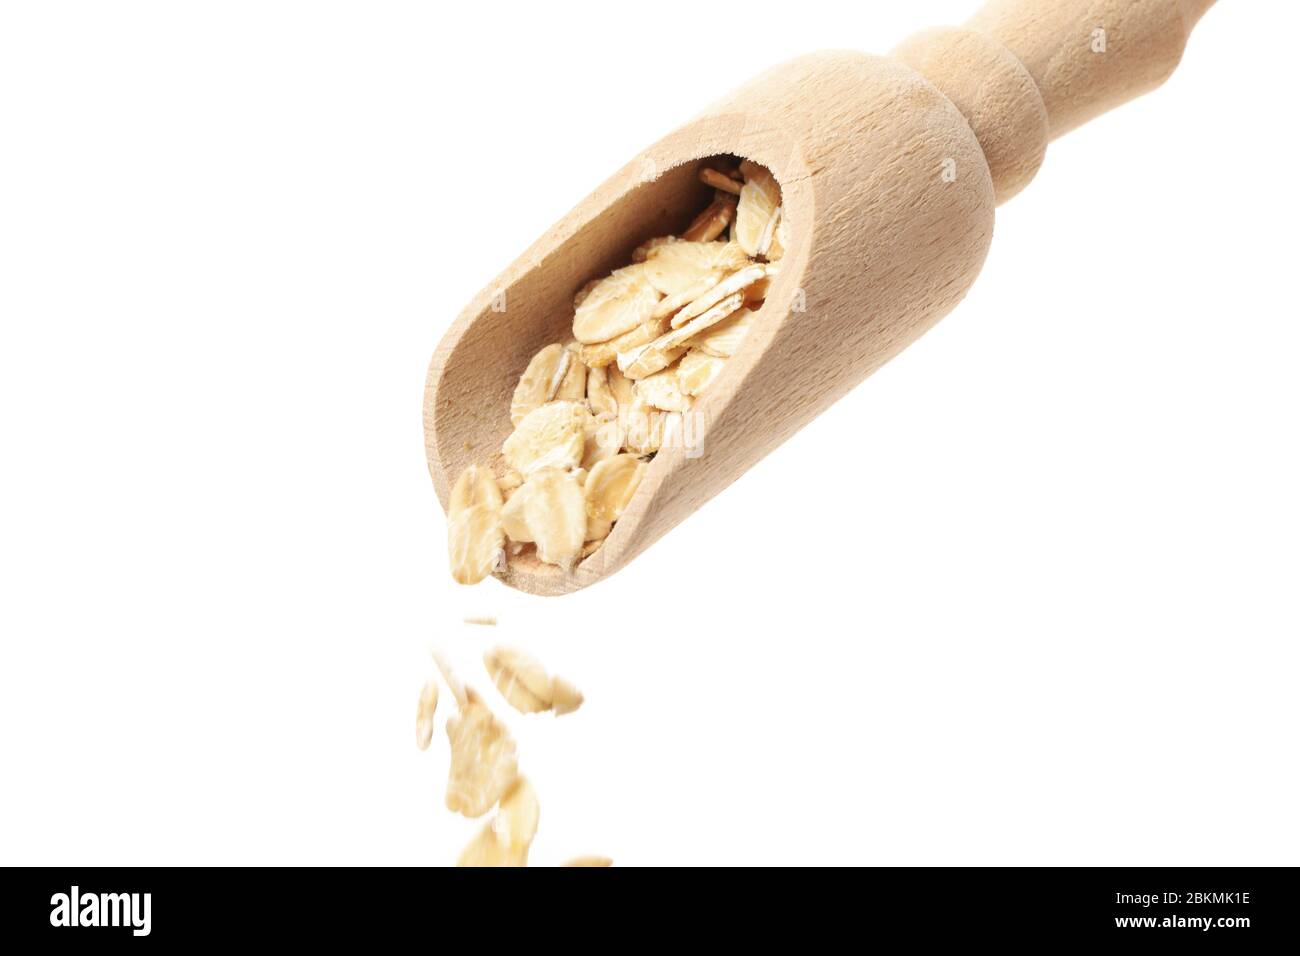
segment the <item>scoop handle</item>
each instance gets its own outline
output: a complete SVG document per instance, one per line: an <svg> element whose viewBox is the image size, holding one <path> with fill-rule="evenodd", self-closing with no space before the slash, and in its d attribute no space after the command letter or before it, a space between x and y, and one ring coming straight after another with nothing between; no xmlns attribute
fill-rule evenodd
<svg viewBox="0 0 1300 956"><path fill-rule="evenodd" d="M928 79L963 113L982 146L998 203L1006 202L1030 182L1043 162L1048 142L1090 119L1160 85L1177 67L1191 29L1215 0L991 0L965 26L927 29L905 40L890 54Z"/></svg>
<svg viewBox="0 0 1300 956"><path fill-rule="evenodd" d="M1125 102L1163 84L1178 64L1191 30L1215 0L991 0L967 22L966 27L992 38L1016 56L1034 80L1045 105L1052 139Z"/></svg>

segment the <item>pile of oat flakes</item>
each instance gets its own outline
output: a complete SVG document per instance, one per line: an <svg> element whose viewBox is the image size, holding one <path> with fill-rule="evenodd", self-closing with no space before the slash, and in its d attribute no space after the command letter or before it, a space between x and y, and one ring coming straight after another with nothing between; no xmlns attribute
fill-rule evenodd
<svg viewBox="0 0 1300 956"><path fill-rule="evenodd" d="M526 867L530 849L541 815L537 796L530 782L519 773L515 743L506 725L495 716L477 692L463 684L442 655L435 652L435 662L459 709L446 723L451 759L445 801L448 809L472 819L482 817L495 807L497 811L462 852L456 865L472 867ZM515 648L495 647L483 656L487 673L509 705L523 715L552 711L557 717L575 711L583 702L583 695L565 679L549 675L537 661ZM439 685L433 678L424 685L417 704L416 741L422 751L432 742L433 722L439 698ZM563 866L610 866L613 862L602 856L583 856L572 859Z"/></svg>
<svg viewBox="0 0 1300 956"><path fill-rule="evenodd" d="M586 284L575 294L572 342L549 344L531 359L514 392L510 412L515 429L492 462L468 468L455 483L448 507L450 563L454 580L468 585L505 570L509 559L532 551L540 561L568 569L598 549L633 496L647 464L686 414L736 351L752 325L789 242L778 183L767 169L745 160L737 167L701 168L699 178L715 190L715 198L680 237L666 236L649 240L633 251L631 264Z"/></svg>

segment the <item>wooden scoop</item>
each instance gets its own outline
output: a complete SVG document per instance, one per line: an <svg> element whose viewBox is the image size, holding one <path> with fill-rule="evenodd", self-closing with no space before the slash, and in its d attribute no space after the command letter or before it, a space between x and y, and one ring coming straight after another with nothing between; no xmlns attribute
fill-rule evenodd
<svg viewBox="0 0 1300 956"><path fill-rule="evenodd" d="M741 348L697 403L687 439L655 456L629 506L599 550L568 572L521 556L502 576L509 585L543 595L583 588L616 571L927 330L961 301L981 268L991 239L995 206L1023 188L1035 174L1051 139L1162 83L1176 67L1191 29L1214 0L992 0L965 27L928 30L906 41L888 58L841 51L808 55L769 70L632 160L546 233L461 313L432 356L424 403L427 458L436 491L445 509L451 484L465 466L486 461L512 431L509 412L511 392L531 356L546 344L570 339L574 292L586 281L628 263L634 247L652 236L679 233L712 194L697 178L701 160L722 155L748 158L770 169L781 184L791 243L757 320Z"/></svg>

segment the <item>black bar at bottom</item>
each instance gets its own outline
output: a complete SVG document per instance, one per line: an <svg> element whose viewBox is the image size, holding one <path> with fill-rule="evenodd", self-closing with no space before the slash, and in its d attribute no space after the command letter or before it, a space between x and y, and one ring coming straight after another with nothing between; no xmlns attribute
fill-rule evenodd
<svg viewBox="0 0 1300 956"><path fill-rule="evenodd" d="M570 870L557 875L433 869L219 869L195 868L101 869L10 869L0 914L9 937L49 943L72 940L93 944L288 942L295 944L397 943L415 936L436 948L450 943L447 933L473 933L483 945L530 945L541 926L555 945L567 939L596 947L663 940L675 946L776 939L771 933L792 931L809 941L846 932L864 942L902 937L917 941L1211 945L1238 950L1264 944L1293 948L1300 922L1295 869L1129 869L1013 868L796 870Z"/></svg>

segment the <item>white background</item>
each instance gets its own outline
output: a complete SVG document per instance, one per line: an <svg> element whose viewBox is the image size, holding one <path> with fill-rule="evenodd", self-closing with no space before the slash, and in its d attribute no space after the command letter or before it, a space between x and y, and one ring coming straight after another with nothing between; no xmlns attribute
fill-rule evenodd
<svg viewBox="0 0 1300 956"><path fill-rule="evenodd" d="M657 0L652 16L636 4L9 4L0 19L0 442L4 463L0 501L0 860L7 864L450 863L478 825L444 810L446 694L430 752L413 746L414 701L436 642L512 723L543 808L534 863L599 852L623 864L1272 864L1300 862L1297 736L1300 342L1295 300L1297 188L1293 69L1300 16L1289 4L1221 3L1204 18L1168 85L1053 144L1037 181L998 213L995 241L979 283L956 313L612 580L566 599L529 598L490 581L473 590L452 585L422 444L421 396L429 354L463 303L601 179L748 75L798 53L837 45L883 53L916 28L964 20L975 0L880 4L748 2L725 10ZM487 685L478 656L496 639L526 647L585 690L588 704L572 717L517 719ZM464 626L466 614L497 615L497 629Z"/></svg>

